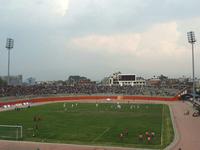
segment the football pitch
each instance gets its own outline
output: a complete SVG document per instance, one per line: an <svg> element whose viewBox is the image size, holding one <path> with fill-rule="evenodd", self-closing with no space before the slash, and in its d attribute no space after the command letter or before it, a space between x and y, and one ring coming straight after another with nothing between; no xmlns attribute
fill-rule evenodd
<svg viewBox="0 0 200 150"><path fill-rule="evenodd" d="M169 106L162 104L142 104L120 103L121 104L113 103L56 103L52 104L49 104L28 108L3 112L0 113L0 125L23 125L23 138L19 140L28 141L59 143L77 144L90 145L116 146L125 147L132 147L158 149L162 149L171 143L174 137L174 133L170 115ZM0 135L1 139L15 139L16 135L16 130L8 128L4 128L0 127ZM6 138L6 134L10 135ZM148 141L148 136L151 139ZM154 135L150 134L154 133Z"/></svg>

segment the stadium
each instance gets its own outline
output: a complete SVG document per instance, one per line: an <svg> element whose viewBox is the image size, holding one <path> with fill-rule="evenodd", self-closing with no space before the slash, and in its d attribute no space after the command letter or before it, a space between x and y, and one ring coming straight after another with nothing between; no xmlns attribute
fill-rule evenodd
<svg viewBox="0 0 200 150"><path fill-rule="evenodd" d="M180 101L187 91L187 87L180 90L176 89L164 89L167 91L174 91L167 96L160 96L162 95L157 88L139 86L115 86L117 85L101 87L94 85L84 85L79 89L80 85L73 86L76 90L74 91L70 87L60 87L62 90L57 87L56 95L51 92L55 93L55 87L51 85L44 87L39 86L19 87L6 87L1 89L1 95L4 94L0 103L0 116L1 120L0 129L0 133L1 144L0 149L8 149L14 147L20 149L26 149L27 147L34 150L39 149L50 149L53 147L59 150L63 148L68 149L135 149L175 149L181 147L183 139L180 138L181 133L180 129L185 126L182 122L193 118L189 112L195 112L189 101L184 102ZM151 90L154 95L145 95L145 90ZM60 92L67 88L65 94ZM10 96L16 95L18 92L18 98ZM101 89L105 90L100 94ZM73 91L69 94L66 94L69 91ZM119 81L123 82L122 77ZM108 94L104 91L110 91ZM139 91L144 94L137 93ZM31 95L28 93L36 93ZM94 89L98 90L95 93ZM77 88L79 92L77 95ZM198 102L196 104L198 109ZM43 94L39 93L43 91ZM184 116L188 118L182 118Z"/></svg>
<svg viewBox="0 0 200 150"><path fill-rule="evenodd" d="M0 32L0 146L0 150L200 150L200 71L196 65L200 63L200 51L196 50L199 33L200 17L198 17L200 1L194 0L190 1L166 0L162 1L156 0L147 1L143 0L26 0L17 1L11 0L0 1Z"/></svg>

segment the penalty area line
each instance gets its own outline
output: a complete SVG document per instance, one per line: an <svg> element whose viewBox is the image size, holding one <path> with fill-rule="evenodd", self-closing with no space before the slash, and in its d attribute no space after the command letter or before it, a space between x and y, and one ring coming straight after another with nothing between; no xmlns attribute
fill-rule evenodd
<svg viewBox="0 0 200 150"><path fill-rule="evenodd" d="M107 132L110 130L110 127L109 127L105 129L100 135L95 138L92 142L93 143L99 139Z"/></svg>

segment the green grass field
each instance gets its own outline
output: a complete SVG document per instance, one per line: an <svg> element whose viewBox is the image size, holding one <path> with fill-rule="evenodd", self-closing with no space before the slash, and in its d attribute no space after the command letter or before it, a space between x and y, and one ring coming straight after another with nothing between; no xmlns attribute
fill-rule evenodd
<svg viewBox="0 0 200 150"><path fill-rule="evenodd" d="M76 103L65 103L65 108L63 103L57 103L55 104L51 104L28 108L19 111L15 110L0 113L0 124L19 125L23 125L23 139L21 140L28 141L48 142L63 143L69 143L78 144L95 145L116 146L129 147L152 148L157 148L162 149L172 142L174 135L169 109L167 105L157 104L120 104L122 109L117 109L117 104L99 103L97 108L96 103ZM147 139L141 140L137 137L141 134L145 134L146 131L151 131L155 132L155 137L152 138L151 142L148 142ZM121 139L119 138L119 134L124 132L128 128L128 134ZM1 128L0 126L0 137L2 133L6 134L9 129ZM13 131L13 136L16 136ZM33 121L38 120L40 121Z"/></svg>

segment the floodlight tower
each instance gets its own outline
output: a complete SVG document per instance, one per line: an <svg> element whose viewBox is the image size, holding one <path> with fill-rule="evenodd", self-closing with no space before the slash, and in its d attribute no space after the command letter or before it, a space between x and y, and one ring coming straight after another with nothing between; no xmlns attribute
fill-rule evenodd
<svg viewBox="0 0 200 150"><path fill-rule="evenodd" d="M8 51L8 70L7 83L9 86L10 82L10 50L13 48L14 44L14 40L10 38L7 38L6 43L6 47Z"/></svg>
<svg viewBox="0 0 200 150"><path fill-rule="evenodd" d="M191 43L192 47L192 68L193 82L193 102L195 99L195 75L194 60L194 45L196 41L194 32L192 31L191 31L187 33L188 38L188 42Z"/></svg>

